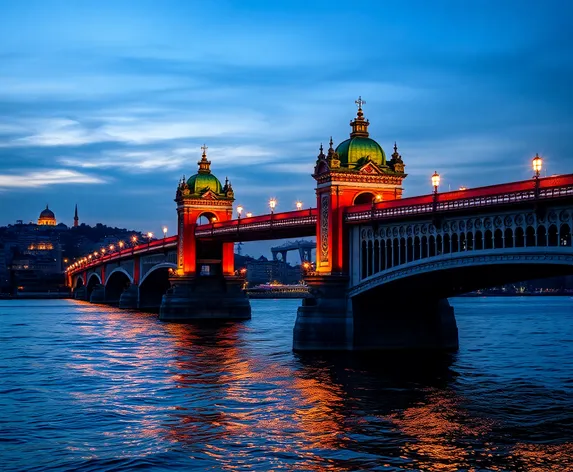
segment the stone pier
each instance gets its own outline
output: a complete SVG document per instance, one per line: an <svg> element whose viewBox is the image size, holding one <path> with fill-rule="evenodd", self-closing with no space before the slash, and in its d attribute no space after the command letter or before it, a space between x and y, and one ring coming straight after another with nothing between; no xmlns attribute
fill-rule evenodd
<svg viewBox="0 0 573 472"><path fill-rule="evenodd" d="M248 298L242 290L243 278L231 276L219 277L205 277L179 276L170 279L172 287L163 297L158 318L163 321L182 322L204 320L245 320L251 318L251 308Z"/></svg>

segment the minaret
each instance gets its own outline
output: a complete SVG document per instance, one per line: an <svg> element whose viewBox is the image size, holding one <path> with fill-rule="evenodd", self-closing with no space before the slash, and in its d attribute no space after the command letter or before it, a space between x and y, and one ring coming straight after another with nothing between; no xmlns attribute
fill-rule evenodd
<svg viewBox="0 0 573 472"><path fill-rule="evenodd" d="M79 223L78 211L77 204L75 205L75 209L74 222L73 227L78 227Z"/></svg>

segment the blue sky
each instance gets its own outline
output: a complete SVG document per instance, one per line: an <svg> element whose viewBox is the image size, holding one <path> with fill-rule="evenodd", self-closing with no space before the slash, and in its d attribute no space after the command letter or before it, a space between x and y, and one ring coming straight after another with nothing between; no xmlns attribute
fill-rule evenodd
<svg viewBox="0 0 573 472"><path fill-rule="evenodd" d="M573 3L566 1L412 1L396 2L276 1L110 1L0 0L0 225L35 219L47 202L61 222L71 224L75 202L79 205L81 221L92 224L99 222L159 233L163 224L175 229L175 189L180 176L195 174L203 143L207 143L213 171L220 179L231 178L238 202L254 214L266 212L270 196L278 198L277 211L291 209L297 199L314 206L314 181L310 176L319 147L332 135L336 144L348 137L358 94L366 100L365 116L371 120L370 133L390 153L395 139L406 164L405 196L430 192L430 176L436 169L442 176L442 188L481 185L531 177L530 158L538 151L545 159L547 174L573 172L573 33L570 27Z"/></svg>

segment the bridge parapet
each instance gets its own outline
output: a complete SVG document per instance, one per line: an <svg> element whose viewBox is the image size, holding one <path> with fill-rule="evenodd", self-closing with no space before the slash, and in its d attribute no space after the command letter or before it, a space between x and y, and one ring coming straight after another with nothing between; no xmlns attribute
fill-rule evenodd
<svg viewBox="0 0 573 472"><path fill-rule="evenodd" d="M490 207L496 207L509 205L539 203L558 199L573 196L573 174L555 177L541 178L537 181L531 180L471 189L428 195L366 205L356 205L348 209L345 216L345 221L350 224L356 224L366 221L414 217L418 215L422 216L430 214L464 210L476 211Z"/></svg>

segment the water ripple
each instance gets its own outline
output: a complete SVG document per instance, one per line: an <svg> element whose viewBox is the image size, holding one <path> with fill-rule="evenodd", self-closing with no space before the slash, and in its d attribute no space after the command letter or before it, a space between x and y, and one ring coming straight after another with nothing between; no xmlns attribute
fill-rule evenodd
<svg viewBox="0 0 573 472"><path fill-rule="evenodd" d="M65 300L21 302L0 301L0 454L2 471L28 471L247 470L412 470L435 471L482 470L573 471L573 312L569 298L521 299L454 299L462 349L455 355L428 357L365 353L337 355L300 355L291 352L292 330L298 301L253 300L253 319L247 322L200 325L160 324L155 316Z"/></svg>

